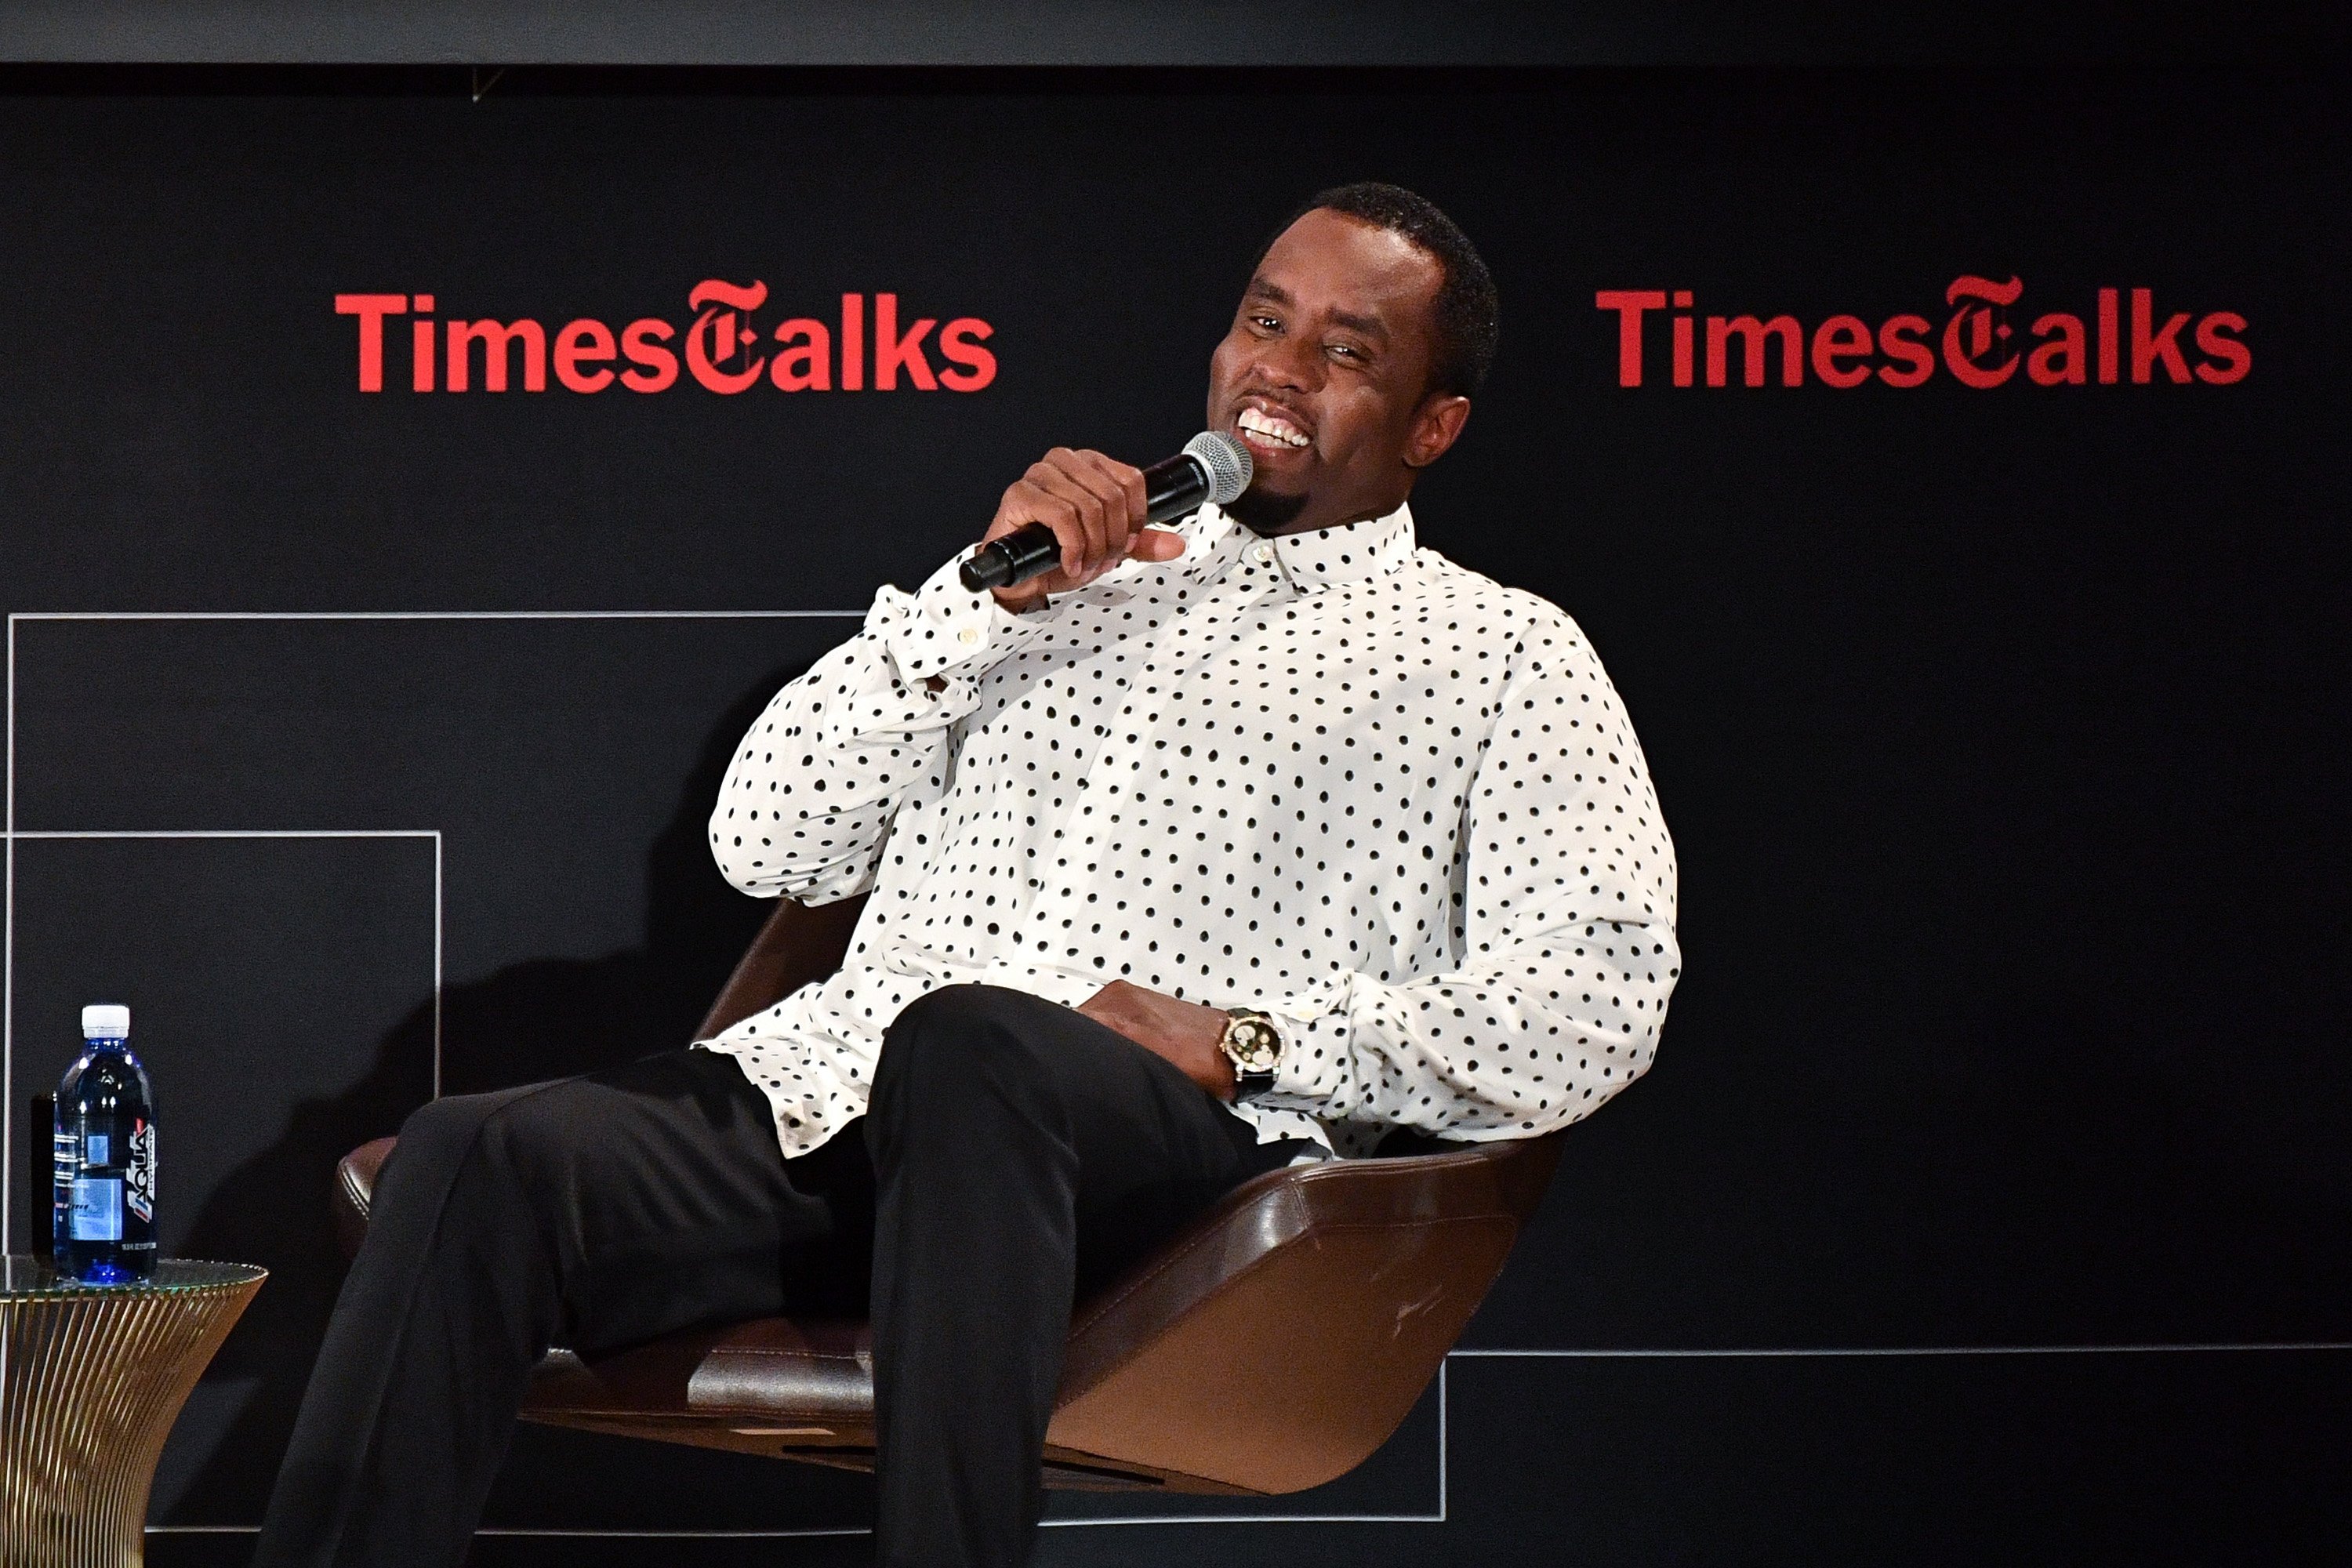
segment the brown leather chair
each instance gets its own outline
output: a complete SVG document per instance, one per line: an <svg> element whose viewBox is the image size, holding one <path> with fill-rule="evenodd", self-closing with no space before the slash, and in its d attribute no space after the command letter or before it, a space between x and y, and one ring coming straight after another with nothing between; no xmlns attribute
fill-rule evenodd
<svg viewBox="0 0 2352 1568"><path fill-rule="evenodd" d="M1294 1492L1339 1478L1379 1448L1408 1414L1502 1267L1519 1228L1536 1207L1559 1155L1556 1136L1275 1171L1244 1184L1075 1314L1057 1405L1047 1433L1048 1486L1261 1495ZM870 1335L861 1321L775 1318L683 1333L590 1362L557 1349L537 1369L523 1415L541 1423L870 1470L875 1448ZM862 899L814 909L784 900L732 975L697 1037L705 1037L838 967ZM348 1250L362 1233L372 1183L394 1141L383 1138L349 1154L339 1167L337 1221Z"/></svg>

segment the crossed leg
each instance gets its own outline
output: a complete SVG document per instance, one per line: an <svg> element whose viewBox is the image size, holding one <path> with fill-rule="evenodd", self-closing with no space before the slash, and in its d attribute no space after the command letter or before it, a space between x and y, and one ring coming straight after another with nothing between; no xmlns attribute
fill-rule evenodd
<svg viewBox="0 0 2352 1568"><path fill-rule="evenodd" d="M698 1049L665 1053L607 1073L438 1101L412 1115L377 1182L367 1238L340 1296L264 1525L255 1568L456 1568L509 1439L531 1366L551 1343L593 1353L693 1326L798 1311L874 1312L881 1550L884 1564L1014 1564L1025 1562L1040 1509L1039 1464L1072 1303L1238 1183L1288 1158L1292 1145L1256 1145L1250 1127L1157 1057L1075 1011L1003 988L960 984L910 1003L887 1032L866 1116L807 1155L782 1158L767 1103L729 1056Z"/></svg>

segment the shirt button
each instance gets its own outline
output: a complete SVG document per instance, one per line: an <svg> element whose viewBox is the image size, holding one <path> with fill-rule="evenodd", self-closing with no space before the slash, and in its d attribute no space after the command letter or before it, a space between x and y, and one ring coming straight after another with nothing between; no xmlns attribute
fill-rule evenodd
<svg viewBox="0 0 2352 1568"><path fill-rule="evenodd" d="M1252 552L1253 558L1261 564L1267 563L1273 560L1275 552L1274 547L1268 542L1260 542L1255 546Z"/></svg>
<svg viewBox="0 0 2352 1568"><path fill-rule="evenodd" d="M979 643L982 634L979 628L967 626L958 633L958 638L962 644L970 645Z"/></svg>

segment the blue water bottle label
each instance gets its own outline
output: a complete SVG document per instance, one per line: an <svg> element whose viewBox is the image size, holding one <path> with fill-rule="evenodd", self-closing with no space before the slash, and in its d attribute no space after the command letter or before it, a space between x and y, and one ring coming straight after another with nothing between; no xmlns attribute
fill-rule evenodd
<svg viewBox="0 0 2352 1568"><path fill-rule="evenodd" d="M93 1132L85 1135L83 1140L84 1158L89 1166L103 1166L110 1163L110 1140L109 1134Z"/></svg>
<svg viewBox="0 0 2352 1568"><path fill-rule="evenodd" d="M120 1241L122 1237L123 1182L115 1178L78 1178L70 1184L69 1237L76 1241Z"/></svg>
<svg viewBox="0 0 2352 1568"><path fill-rule="evenodd" d="M155 1124L142 1120L136 1123L130 1142L127 1178L126 1202L131 1211L142 1224L152 1224L153 1219L153 1201L158 1165Z"/></svg>

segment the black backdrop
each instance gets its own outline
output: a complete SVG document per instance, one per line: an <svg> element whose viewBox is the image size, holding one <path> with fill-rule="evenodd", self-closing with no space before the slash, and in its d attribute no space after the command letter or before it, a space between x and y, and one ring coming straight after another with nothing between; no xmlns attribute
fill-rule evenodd
<svg viewBox="0 0 2352 1568"><path fill-rule="evenodd" d="M478 103L421 74L16 79L0 104L0 587L10 613L9 1125L68 1058L81 1001L126 999L164 1099L168 1247L269 1263L277 1276L194 1402L157 1485L158 1560L241 1562L336 1275L323 1210L331 1159L426 1097L603 1063L682 1039L760 914L710 870L698 835L724 748L774 685L850 630L878 580L910 584L978 530L1009 477L1055 442L1157 458L1198 426L1206 357L1268 226L1318 184L1374 175L1425 191L1479 240L1504 289L1505 352L1466 438L1414 498L1425 544L1565 605L1596 639L1643 736L1682 857L1686 973L1653 1076L1576 1134L1545 1212L1465 1342L1471 1355L1366 1472L1255 1512L1358 1522L1087 1526L1048 1531L1046 1562L1797 1561L2290 1560L2341 1537L2352 1377L2352 1342L2344 810L2347 144L2340 74L2076 69L1296 73L821 73L646 78L520 71ZM360 393L347 292L433 293L442 317L693 321L687 292L707 278L769 286L759 326L890 290L911 315L984 318L999 373L980 393L412 393L396 320L383 394ZM2158 310L2242 315L2252 368L2235 384L2005 386L1673 388L1656 332L1645 385L1622 388L1602 289L1693 289L1706 312L1946 319L1958 276L2023 280L2013 324L2147 287ZM833 1561L862 1542L676 1533L857 1530L863 1483L744 1460L527 1432L493 1507L491 1555Z"/></svg>

